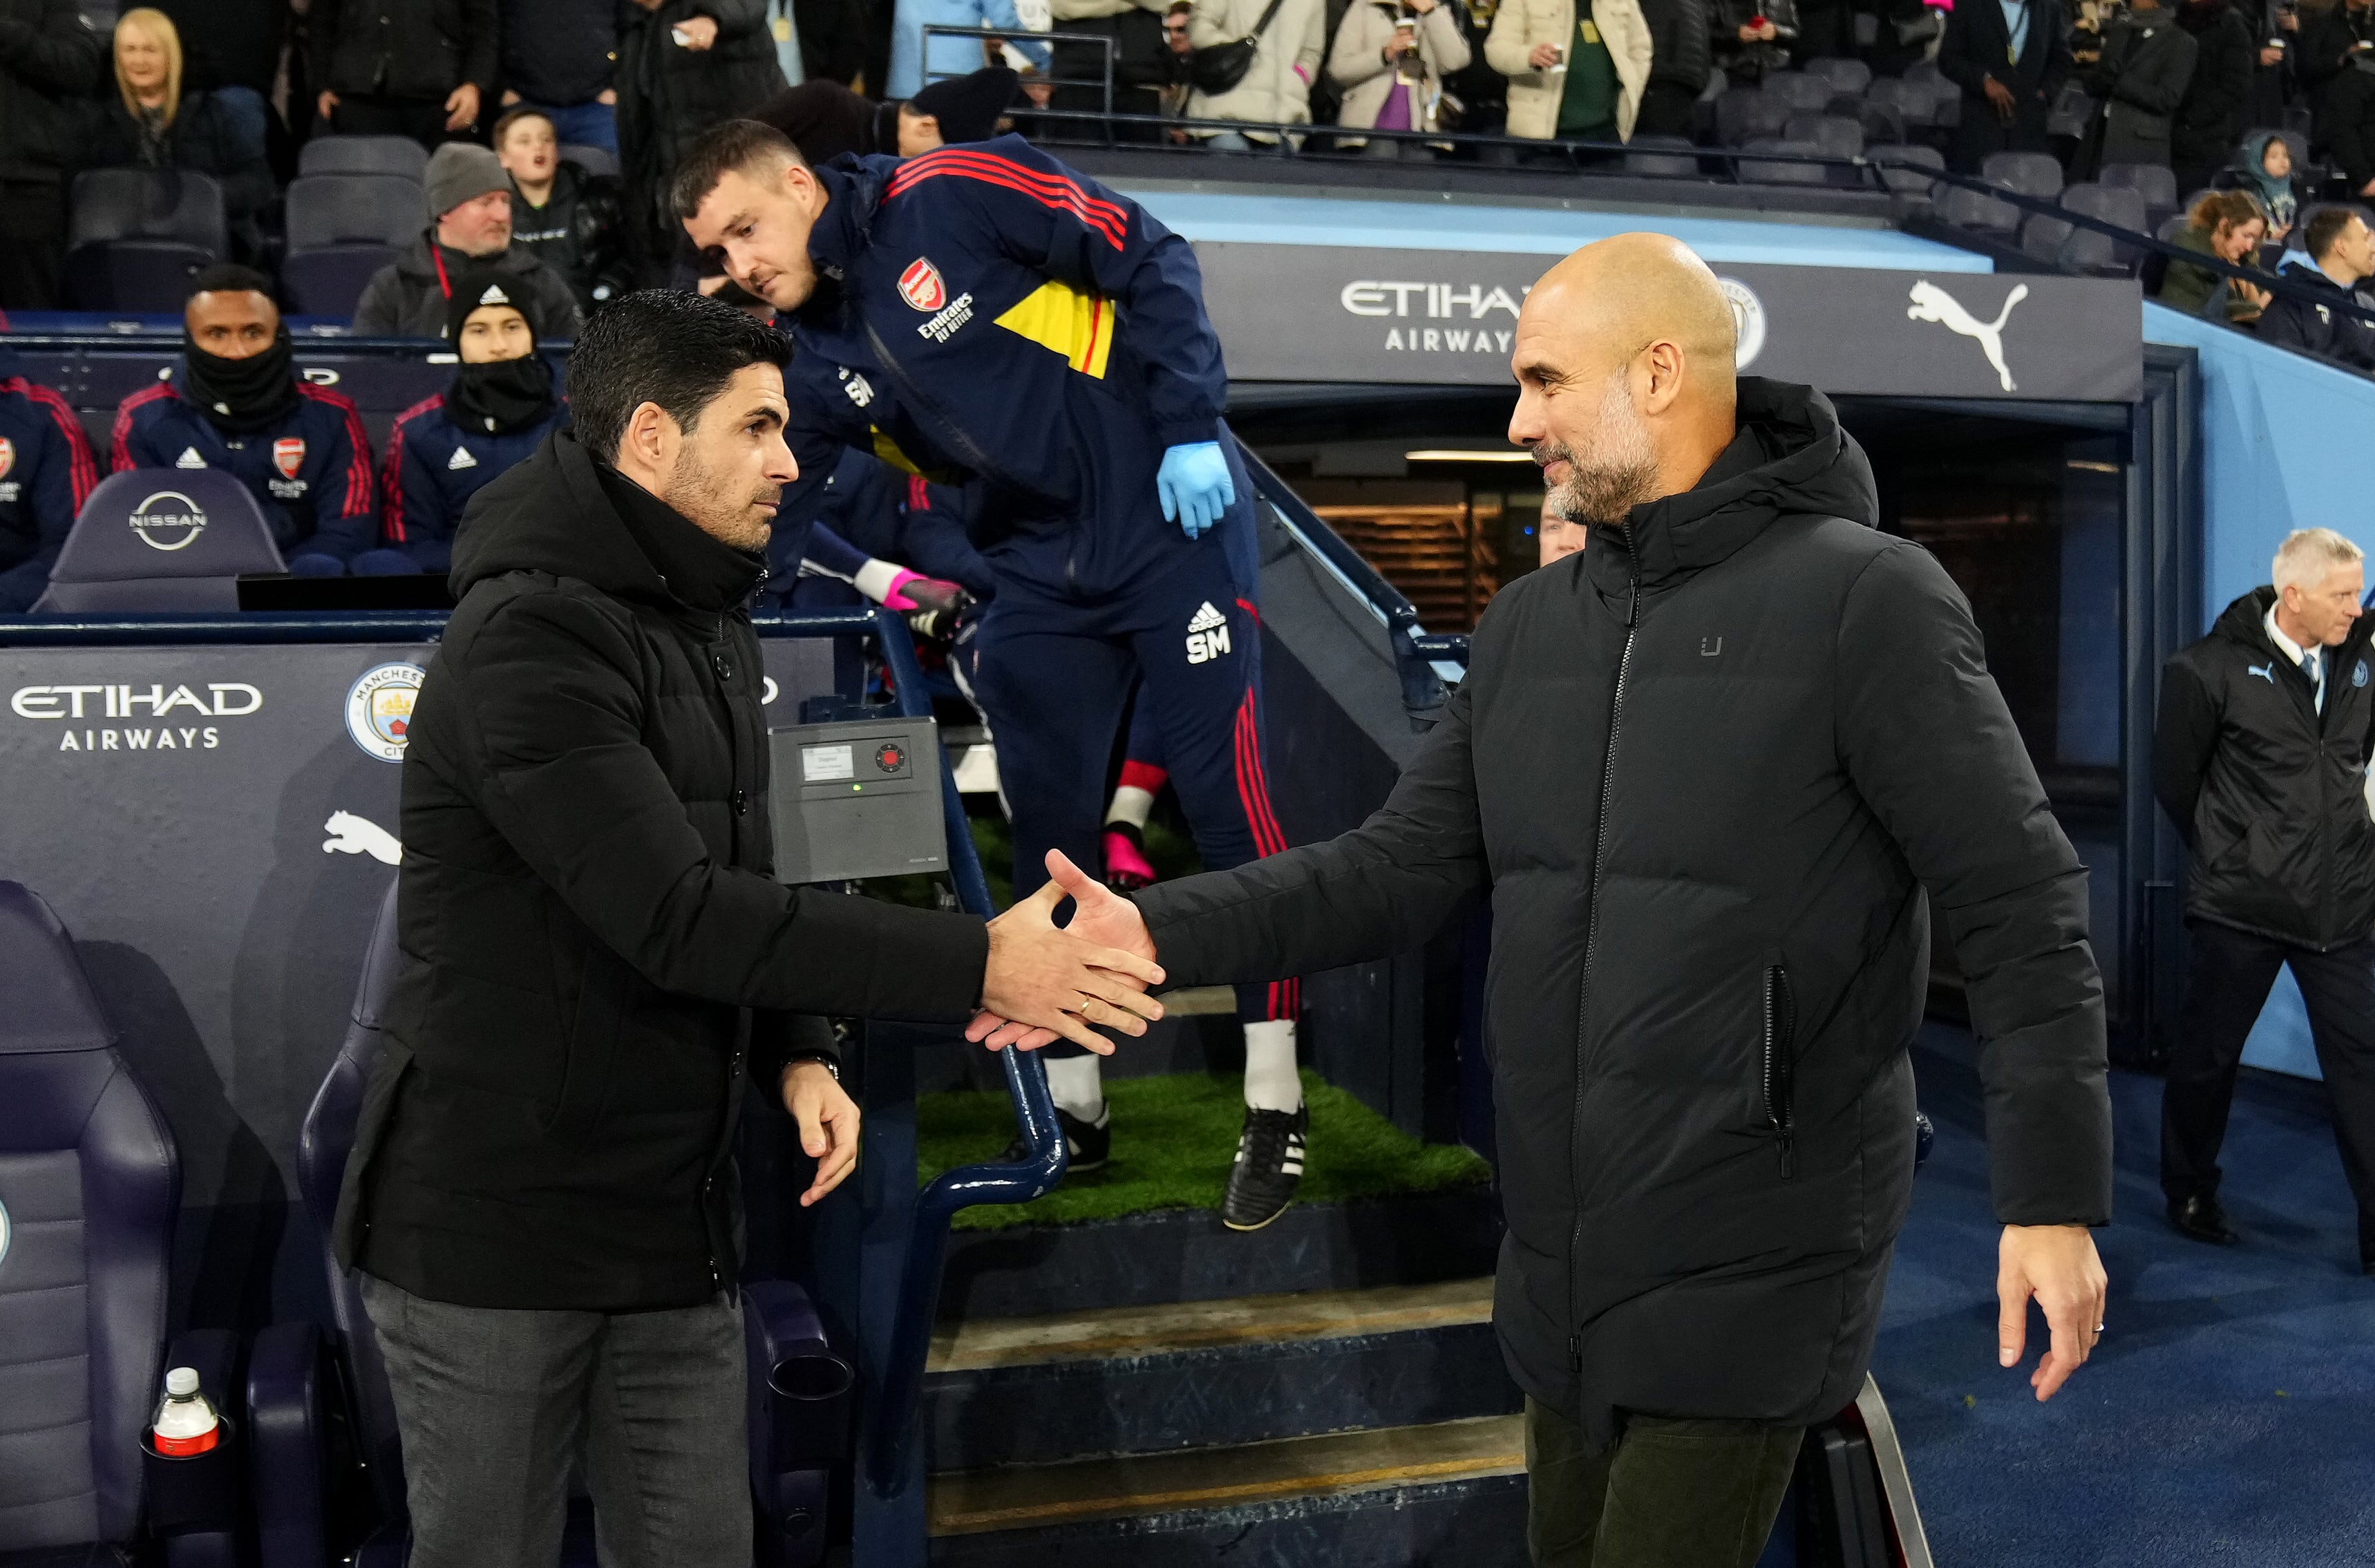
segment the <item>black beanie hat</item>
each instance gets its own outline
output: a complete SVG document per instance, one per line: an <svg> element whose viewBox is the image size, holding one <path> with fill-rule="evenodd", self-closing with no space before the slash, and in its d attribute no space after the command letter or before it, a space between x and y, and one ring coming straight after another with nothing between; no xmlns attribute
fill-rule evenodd
<svg viewBox="0 0 2375 1568"><path fill-rule="evenodd" d="M996 134L996 123L1012 102L1022 80L1017 72L1003 66L991 66L963 77L936 82L921 89L907 103L913 112L936 117L944 142L960 143L986 140Z"/></svg>
<svg viewBox="0 0 2375 1568"><path fill-rule="evenodd" d="M453 275L443 335L447 342L458 346L460 333L470 313L484 305L509 305L526 319L534 336L540 341L547 336L546 324L539 320L517 275L497 267L481 266L465 268Z"/></svg>

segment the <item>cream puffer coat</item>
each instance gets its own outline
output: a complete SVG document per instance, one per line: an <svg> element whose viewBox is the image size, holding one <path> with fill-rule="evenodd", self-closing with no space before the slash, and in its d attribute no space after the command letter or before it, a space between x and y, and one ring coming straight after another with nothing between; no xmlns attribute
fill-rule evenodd
<svg viewBox="0 0 2375 1568"><path fill-rule="evenodd" d="M1545 140L1555 136L1566 73L1535 69L1528 59L1534 45L1545 43L1567 49L1570 61L1578 32L1574 0L1503 0L1487 36L1484 51L1487 63L1507 78L1507 136ZM1652 60L1652 38L1637 0L1593 0L1592 18L1614 65L1620 87L1616 119L1619 137L1629 140Z"/></svg>
<svg viewBox="0 0 2375 1568"><path fill-rule="evenodd" d="M1303 124L1310 122L1309 90L1319 71L1326 44L1325 0L1284 0L1258 41L1255 60L1238 85L1223 94L1191 93L1186 117ZM1189 23L1190 43L1199 50L1246 38L1260 20L1270 0L1197 0ZM1250 140L1274 143L1275 136L1247 132Z"/></svg>
<svg viewBox="0 0 2375 1568"><path fill-rule="evenodd" d="M1396 0L1356 0L1340 23L1327 65L1329 77L1342 91L1338 124L1352 128L1374 128L1393 89L1406 90L1412 98L1410 128L1422 131L1437 129L1436 109L1444 76L1466 68L1472 53L1452 11L1453 0L1438 0L1424 15L1416 17L1416 48L1405 60L1415 60L1423 76L1417 83L1402 84L1383 56L1403 13Z"/></svg>

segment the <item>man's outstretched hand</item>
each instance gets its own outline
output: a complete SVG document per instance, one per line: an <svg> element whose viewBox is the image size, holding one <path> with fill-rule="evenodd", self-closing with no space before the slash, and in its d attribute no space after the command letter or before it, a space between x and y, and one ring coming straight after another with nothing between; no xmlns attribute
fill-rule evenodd
<svg viewBox="0 0 2375 1568"><path fill-rule="evenodd" d="M1073 898L1076 908L1064 935L1126 954L1152 971L1152 983L1159 983L1163 973L1153 965L1154 945L1135 905L1082 871L1059 851L1050 850L1045 862L1052 879L1032 899L992 924L993 944L998 925L1042 900L1049 912L1064 896ZM1108 1055L1110 1044L1047 1026L1034 1027L1034 1021L1000 1008L986 993L985 1007L967 1028L967 1038L996 1050L1012 1046L1029 1051L1051 1043L1061 1033ZM1140 998L1155 1008L1144 1017L1161 1017L1160 1004ZM1143 1032L1142 1025L1127 1032Z"/></svg>
<svg viewBox="0 0 2375 1568"><path fill-rule="evenodd" d="M989 947L981 1012L968 1028L968 1038L981 1040L996 1029L1014 1032L1006 1042L1035 1046L1062 1036L1099 1054L1111 1054L1112 1045L1090 1027L1100 1024L1136 1036L1163 1013L1162 1005L1144 993L1164 978L1140 922L1135 943L1105 944L1100 933L1119 928L1110 916L1086 922L1077 914L1068 930L1053 925L1053 910L1067 895L1082 901L1085 887L1121 905L1135 922L1136 910L1085 877L1058 853L1050 852L1047 863L1055 879L988 924Z"/></svg>
<svg viewBox="0 0 2375 1568"><path fill-rule="evenodd" d="M2000 1364L2015 1368L2023 1357L2026 1338L2028 1301L2033 1295L2046 1315L2051 1343L2029 1379L2038 1401L2048 1400L2087 1357L2104 1327L2108 1281L2087 1226L2073 1225L2006 1226L2002 1236L1998 1283Z"/></svg>

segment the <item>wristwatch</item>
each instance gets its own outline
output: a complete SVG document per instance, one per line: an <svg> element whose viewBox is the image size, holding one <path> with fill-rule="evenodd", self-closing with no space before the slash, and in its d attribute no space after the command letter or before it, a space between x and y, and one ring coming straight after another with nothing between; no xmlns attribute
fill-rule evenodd
<svg viewBox="0 0 2375 1568"><path fill-rule="evenodd" d="M838 1062L833 1058L818 1054L798 1054L787 1058L782 1070L787 1073L792 1067L803 1062L811 1062L824 1067L837 1084L843 1080Z"/></svg>

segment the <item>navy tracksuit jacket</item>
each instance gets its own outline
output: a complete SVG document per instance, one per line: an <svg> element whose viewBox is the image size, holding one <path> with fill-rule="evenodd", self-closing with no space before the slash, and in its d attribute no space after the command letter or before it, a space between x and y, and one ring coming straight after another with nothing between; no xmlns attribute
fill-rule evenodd
<svg viewBox="0 0 2375 1568"><path fill-rule="evenodd" d="M1139 206L1013 136L944 147L911 159L844 159L818 172L829 195L809 246L822 277L816 297L791 319L800 350L786 375L798 422L815 421L852 445L930 478L964 481L969 531L998 585L975 640L975 690L992 724L1014 828L1017 895L1044 882L1044 850L1059 847L1083 867L1098 866L1108 758L1132 685L1163 730L1171 774L1207 867L1220 870L1286 847L1263 778L1253 490L1221 422L1227 379L1191 248ZM1171 445L1218 441L1230 458L1237 500L1215 530L1193 542L1161 512L1155 476ZM1292 984L1240 989L1245 1017L1294 1017Z"/></svg>
<svg viewBox="0 0 2375 1568"><path fill-rule="evenodd" d="M382 501L379 549L357 566L361 571L396 572L407 569L440 573L448 572L454 536L469 500L488 482L530 454L569 419L563 404L541 423L501 435L465 430L447 418L442 393L404 410L392 427L381 477Z"/></svg>
<svg viewBox="0 0 2375 1568"><path fill-rule="evenodd" d="M374 546L378 531L378 494L369 442L356 407L346 395L299 379L300 398L289 411L263 430L226 433L179 395L176 383L161 383L125 398L115 418L111 469L210 467L229 473L242 482L256 499L285 561L311 554L346 562Z"/></svg>
<svg viewBox="0 0 2375 1568"><path fill-rule="evenodd" d="M76 414L58 393L26 378L15 351L0 344L0 613L20 613L29 609L47 587L50 572L78 513L98 480L96 461Z"/></svg>

